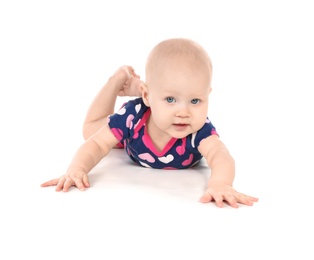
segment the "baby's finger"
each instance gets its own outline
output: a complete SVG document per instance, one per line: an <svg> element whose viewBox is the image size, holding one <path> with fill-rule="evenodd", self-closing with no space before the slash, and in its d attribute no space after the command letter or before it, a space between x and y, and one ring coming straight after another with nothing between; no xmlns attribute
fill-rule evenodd
<svg viewBox="0 0 314 260"><path fill-rule="evenodd" d="M85 190L85 186L81 179L76 179L75 181L75 185L79 190L84 191Z"/></svg>
<svg viewBox="0 0 314 260"><path fill-rule="evenodd" d="M42 183L41 186L42 187L54 186L57 185L60 179L61 178L56 178L58 179L53 179L49 181Z"/></svg>
<svg viewBox="0 0 314 260"><path fill-rule="evenodd" d="M213 199L213 198L210 193L205 193L199 200L200 202L205 203L211 202Z"/></svg>
<svg viewBox="0 0 314 260"><path fill-rule="evenodd" d="M223 200L224 200L222 195L214 195L213 198L215 200L216 204L219 208L222 208L224 205Z"/></svg>
<svg viewBox="0 0 314 260"><path fill-rule="evenodd" d="M234 208L238 208L239 207L237 203L237 201L238 201L236 197L231 194L228 194L224 196L225 200L230 206Z"/></svg>
<svg viewBox="0 0 314 260"><path fill-rule="evenodd" d="M66 178L63 184L63 188L62 191L66 192L73 186L77 186L77 184L70 178Z"/></svg>
<svg viewBox="0 0 314 260"><path fill-rule="evenodd" d="M84 174L83 179L83 183L85 187L89 188L90 187L90 183L86 174L85 176Z"/></svg>
<svg viewBox="0 0 314 260"><path fill-rule="evenodd" d="M54 190L59 191L63 190L64 184L66 180L65 177L61 177L56 185L56 189Z"/></svg>
<svg viewBox="0 0 314 260"><path fill-rule="evenodd" d="M256 198L248 196L244 194L239 194L237 197L237 201L242 204L249 206L252 206L253 204L253 202L257 201Z"/></svg>
<svg viewBox="0 0 314 260"><path fill-rule="evenodd" d="M250 200L254 202L257 202L259 199L258 198L246 195L246 197Z"/></svg>

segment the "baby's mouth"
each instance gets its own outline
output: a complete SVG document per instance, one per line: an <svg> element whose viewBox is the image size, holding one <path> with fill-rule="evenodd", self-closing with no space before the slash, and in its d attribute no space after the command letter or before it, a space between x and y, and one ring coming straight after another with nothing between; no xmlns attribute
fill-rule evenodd
<svg viewBox="0 0 314 260"><path fill-rule="evenodd" d="M176 130L182 130L187 129L185 128L189 125L187 124L173 124Z"/></svg>

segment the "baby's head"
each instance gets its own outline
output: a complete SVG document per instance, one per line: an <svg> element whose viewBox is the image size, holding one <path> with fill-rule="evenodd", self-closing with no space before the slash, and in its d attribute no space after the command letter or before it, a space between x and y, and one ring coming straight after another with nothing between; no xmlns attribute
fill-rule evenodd
<svg viewBox="0 0 314 260"><path fill-rule="evenodd" d="M161 77L172 78L178 73L191 77L203 77L208 83L208 87L210 87L212 72L212 66L211 61L206 51L197 43L189 39L181 38L175 38L162 41L153 48L148 57L146 65L146 84L148 87L152 87L159 83Z"/></svg>
<svg viewBox="0 0 314 260"><path fill-rule="evenodd" d="M208 97L211 91L211 85L212 67L210 59L206 51L198 44L192 40L181 38L176 38L163 41L156 45L151 52L148 57L146 65L146 82L142 88L142 95L144 103L151 108L151 118L156 128L157 129L173 137L180 138L197 131L203 126L206 120L208 107Z"/></svg>

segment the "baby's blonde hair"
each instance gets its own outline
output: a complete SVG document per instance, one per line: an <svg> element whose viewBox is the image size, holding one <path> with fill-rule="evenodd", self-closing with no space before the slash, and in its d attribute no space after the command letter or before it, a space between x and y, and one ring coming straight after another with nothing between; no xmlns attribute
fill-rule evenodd
<svg viewBox="0 0 314 260"><path fill-rule="evenodd" d="M146 64L146 82L148 83L156 76L156 73L159 73L161 68L168 66L174 66L182 70L202 70L209 75L211 81L212 73L212 64L210 58L204 48L199 44L189 39L183 38L171 38L163 41L159 43L153 48L148 57Z"/></svg>

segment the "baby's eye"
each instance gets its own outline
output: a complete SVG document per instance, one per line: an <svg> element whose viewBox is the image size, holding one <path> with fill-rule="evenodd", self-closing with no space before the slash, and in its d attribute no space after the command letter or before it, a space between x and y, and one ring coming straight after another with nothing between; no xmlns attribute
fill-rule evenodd
<svg viewBox="0 0 314 260"><path fill-rule="evenodd" d="M168 103L172 103L176 101L175 100L173 97L167 97L166 100Z"/></svg>
<svg viewBox="0 0 314 260"><path fill-rule="evenodd" d="M200 101L200 99L195 99L197 98L191 100L192 105L193 104L198 104Z"/></svg>

